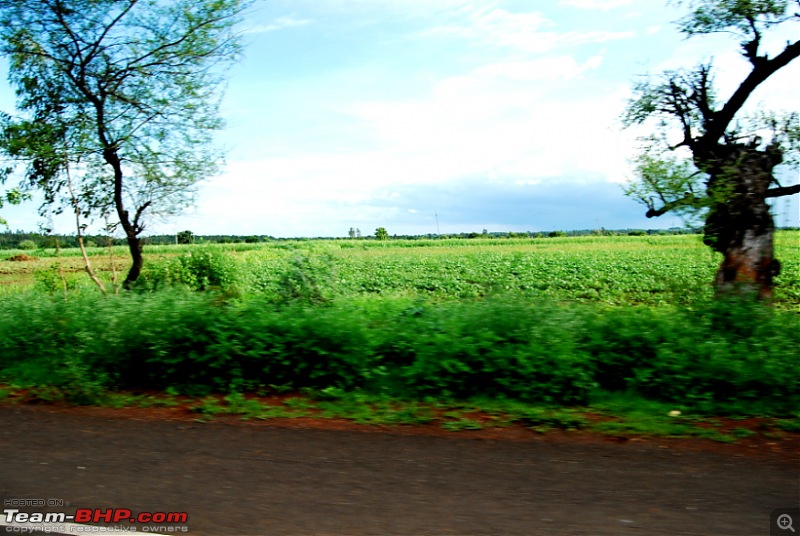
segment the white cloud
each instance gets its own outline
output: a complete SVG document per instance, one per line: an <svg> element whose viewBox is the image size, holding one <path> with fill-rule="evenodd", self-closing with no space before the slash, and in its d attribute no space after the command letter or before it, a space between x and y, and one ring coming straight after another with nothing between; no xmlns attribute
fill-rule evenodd
<svg viewBox="0 0 800 536"><path fill-rule="evenodd" d="M496 78L530 82L538 80L571 80L577 78L588 68L596 68L602 60L602 56L594 56L581 66L572 56L561 55L544 57L525 61L507 61L490 64L476 69L475 74L480 77Z"/></svg>
<svg viewBox="0 0 800 536"><path fill-rule="evenodd" d="M615 120L623 104L627 88L611 92L594 87L575 93L576 80L590 74L602 64L602 55L594 56L580 63L568 55L558 55L523 61L501 61L480 66L462 75L442 78L418 99L353 102L339 110L359 120L360 128L374 142L370 150L354 148L344 151L303 151L232 164L227 173L204 189L204 195L216 214L262 214L274 225L299 226L304 219L329 221L333 234L343 214L353 213L351 225L387 217L384 209L375 211L368 207L379 198L392 207L397 203L395 188L423 188L471 179L485 182L531 184L553 181L564 176L583 177L595 180L621 179L627 169L626 152L619 149L630 144L628 133L619 133ZM414 206L396 206L398 214L413 214Z"/></svg>
<svg viewBox="0 0 800 536"><path fill-rule="evenodd" d="M631 0L562 0L557 3L526 3L539 11L515 12L511 8L522 3L493 0L428 0L296 0L268 4L249 32L272 32L271 50L282 52L250 63L231 83L230 109L237 109L229 144L251 147L233 159L224 174L204 184L196 213L178 220L173 231L188 228L200 233L227 232L283 236L314 235L344 236L351 225L370 235L377 226L389 224L389 232L406 232L400 224L426 232L435 232L434 210L438 209L443 232L462 231L476 212L486 213L474 222L478 231L496 221L508 226L512 216L497 216L519 192L551 193L541 204L574 217L582 211L569 190L579 183L595 186L624 179L630 167L627 160L635 145L635 130L621 131L618 120L636 71L692 66L698 60L714 54L721 86L728 87L738 79L743 63L734 42L716 35L681 42L678 36L664 48L670 32L658 31L663 20L650 11L631 22ZM770 83L771 92L757 98L796 105L797 65ZM325 28L325 32L281 32L313 24ZM463 219L456 221L440 198L461 209ZM531 212L530 198L518 198L519 214ZM655 56L654 65L631 64L631 51L642 61ZM607 184L608 199L617 194L618 186ZM579 14L573 9L552 9L557 5L594 11ZM566 229L570 224L547 222L540 225ZM506 197L491 197L494 190L505 192ZM514 216L527 228L531 220ZM0 91L0 102L12 94Z"/></svg>
<svg viewBox="0 0 800 536"><path fill-rule="evenodd" d="M633 4L633 0L560 0L559 5L579 8L580 9L599 10L606 11L612 9Z"/></svg>
<svg viewBox="0 0 800 536"><path fill-rule="evenodd" d="M295 27L305 26L311 23L311 20L297 18L293 15L278 17L269 22L269 23L246 28L244 32L246 34L253 34L270 32Z"/></svg>
<svg viewBox="0 0 800 536"><path fill-rule="evenodd" d="M635 147L636 129L621 131L618 118L629 94L633 74L617 74L618 60L598 44L635 37L633 31L607 31L601 18L612 14L590 13L599 21L588 28L557 24L542 12L514 13L497 1L445 0L433 10L428 0L329 0L347 13L353 9L377 27L384 18L414 19L415 32L403 26L403 45L413 50L420 37L443 40L438 49L459 51L442 75L431 65L420 67L428 86L384 96L368 93L335 91L321 79L315 83L325 91L308 91L309 106L321 117L333 117L347 126L307 124L309 134L321 129L342 134L336 140L312 146L286 141L275 135L256 160L233 162L224 175L212 181L202 191L198 215L181 226L203 233L202 226L235 228L239 234L267 233L278 236L317 235L344 236L350 227L359 227L365 235L386 224L391 232L435 232L434 210L438 209L443 232L463 231L481 209L487 214L474 221L477 229L512 220L488 215L489 211L504 212L509 199L538 185L536 192L553 191L543 204L572 217L583 212L564 183L597 185L623 181L630 172L628 159ZM689 49L697 44L679 40L672 59L656 69L693 65L694 58L723 47ZM600 11L632 4L626 0L562 0L561 5ZM741 63L737 49L728 40L725 57L719 57L721 83L734 78L733 63ZM657 19L633 25L641 37L658 33ZM460 221L447 214L446 200L463 213ZM521 213L531 212L531 199L517 199ZM547 221L539 225L566 229L570 224ZM783 91L790 97L797 87L789 80ZM509 194L496 200L488 195L495 189ZM609 200L618 193L618 185L607 186ZM275 20L264 26L271 31L282 25ZM406 72L398 72L397 84L402 87ZM514 215L528 229L530 219ZM597 225L614 226L602 218ZM301 21L322 19L314 14ZM631 70L641 71L641 65L630 65Z"/></svg>
<svg viewBox="0 0 800 536"><path fill-rule="evenodd" d="M350 104L347 111L365 122L381 145L396 154L403 155L404 167L415 160L420 163L414 175L421 180L445 180L466 175L489 175L554 176L564 169L565 162L574 161L575 140L580 139L594 146L609 139L606 127L613 126L625 99L620 93L609 96L591 89L577 90L575 81L602 65L602 55L594 56L580 64L569 55L543 57L524 61L503 61L482 66L465 75L440 80L425 98L409 101L387 101ZM609 159L598 154L594 161Z"/></svg>
<svg viewBox="0 0 800 536"><path fill-rule="evenodd" d="M460 19L450 24L437 26L420 34L431 36L452 36L474 41L483 45L508 48L521 53L538 54L548 53L565 46L577 46L633 37L635 32L590 31L586 32L559 32L555 30L555 23L538 12L516 13L497 8L479 8L465 11Z"/></svg>

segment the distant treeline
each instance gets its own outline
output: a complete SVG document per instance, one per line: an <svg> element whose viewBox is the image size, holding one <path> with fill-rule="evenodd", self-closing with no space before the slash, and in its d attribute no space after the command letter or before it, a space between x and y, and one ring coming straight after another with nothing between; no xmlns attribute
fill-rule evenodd
<svg viewBox="0 0 800 536"><path fill-rule="evenodd" d="M699 229L674 228L665 230L648 230L634 229L612 230L582 230L531 232L497 232L412 235L391 235L392 239L414 240L423 239L538 238L599 235L617 236L624 235L636 236L690 234L700 233ZM175 235L156 235L147 237L146 243L153 245L166 245L179 243L253 243L306 240L375 240L375 236L371 235L358 238L326 237L304 238L277 238L267 235L195 235L187 230ZM32 232L16 231L0 233L0 249L25 249L78 248L77 236L73 235L45 234ZM86 246L93 247L115 245L122 246L126 245L125 239L106 235L85 235L84 239Z"/></svg>
<svg viewBox="0 0 800 536"><path fill-rule="evenodd" d="M605 235L616 236L676 235L701 233L701 229L681 228L651 230L633 229L612 230L598 229L586 230L527 232L497 232L412 235L391 235L392 239L412 240L429 239L471 239L490 238L494 239L513 238L544 238ZM359 238L327 237L301 238L277 238L267 235L196 235L186 231L175 235L154 235L146 238L146 243L152 245L166 245L179 243L256 243L307 240L375 240L375 236L366 236ZM16 231L0 233L0 249L29 249L78 248L78 243L76 235L61 235ZM110 245L121 246L127 245L125 239L106 235L85 235L84 240L88 247L102 247ZM800 228L783 228L789 230L800 230Z"/></svg>

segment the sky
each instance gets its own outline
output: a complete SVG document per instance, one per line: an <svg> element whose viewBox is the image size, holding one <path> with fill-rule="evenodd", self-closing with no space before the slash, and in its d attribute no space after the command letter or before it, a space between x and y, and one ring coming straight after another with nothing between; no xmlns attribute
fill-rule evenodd
<svg viewBox="0 0 800 536"><path fill-rule="evenodd" d="M222 113L227 125L216 139L228 154L221 174L201 184L196 205L178 217L152 222L146 234L172 234L185 229L198 234L268 235L278 237L346 236L352 226L368 236L382 225L392 234L528 231L681 227L684 223L672 214L647 220L644 206L623 195L622 184L633 177L630 161L643 130L623 129L620 118L635 81L644 76L713 59L721 98L731 93L748 68L733 39L723 34L686 40L673 23L683 14L679 7L654 0L263 0L251 6L243 26L245 56L230 72ZM768 81L752 98L749 106L798 111L800 61L795 61ZM11 229L35 230L40 221L34 203L1 209ZM798 226L798 196L777 200L777 224ZM0 110L14 107L9 88L0 86ZM67 218L55 220L57 232L74 233L74 221ZM784 184L797 183L800 179L794 170L783 177Z"/></svg>

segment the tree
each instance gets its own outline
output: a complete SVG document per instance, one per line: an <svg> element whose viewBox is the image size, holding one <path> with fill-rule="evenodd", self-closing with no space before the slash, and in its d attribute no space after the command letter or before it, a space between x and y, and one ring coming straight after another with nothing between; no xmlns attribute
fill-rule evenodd
<svg viewBox="0 0 800 536"><path fill-rule="evenodd" d="M377 240L387 240L389 239L389 235L387 230L383 227L380 227L376 229L375 236Z"/></svg>
<svg viewBox="0 0 800 536"><path fill-rule="evenodd" d="M690 7L690 13L679 21L680 30L689 37L717 33L736 35L744 59L749 63L748 72L727 100L719 101L715 90L713 65L709 62L688 70L668 71L655 78L648 78L635 85L635 96L628 104L624 118L625 125L654 124L658 133L644 139L643 147L636 160L637 179L626 191L647 206L647 217L656 217L671 211L684 215L697 215L704 219L704 242L724 256L715 276L715 285L721 291L742 286L756 289L761 298L771 298L774 278L779 272L780 264L774 257L773 238L775 227L767 199L800 193L800 185L782 186L774 175L775 167L782 163L796 169L800 160L800 115L798 111L745 113L744 106L757 88L800 55L800 40L795 37L776 50L764 51L767 34L800 25L800 0L683 0L675 3Z"/></svg>
<svg viewBox="0 0 800 536"><path fill-rule="evenodd" d="M193 244L195 237L193 232L189 230L183 230L185 231L178 232L176 236L176 240L178 244Z"/></svg>
<svg viewBox="0 0 800 536"><path fill-rule="evenodd" d="M223 126L218 114L224 68L237 58L241 48L234 28L246 5L244 0L0 0L0 52L9 58L9 79L17 94L18 117L0 116L0 151L26 166L23 186L27 191L38 189L44 193L43 212L59 212L71 204L64 191L70 172L78 207L85 217L105 217L115 212L128 244L132 263L123 285L127 288L138 278L143 263L141 235L148 217L175 213L191 202L198 182L216 173L223 157L211 144L213 132Z"/></svg>
<svg viewBox="0 0 800 536"><path fill-rule="evenodd" d="M356 237L356 232L355 228L351 227L348 232L348 235L350 239L355 239Z"/></svg>

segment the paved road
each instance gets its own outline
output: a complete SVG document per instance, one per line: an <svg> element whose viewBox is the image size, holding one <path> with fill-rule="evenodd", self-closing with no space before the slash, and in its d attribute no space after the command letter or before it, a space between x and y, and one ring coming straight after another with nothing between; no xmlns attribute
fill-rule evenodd
<svg viewBox="0 0 800 536"><path fill-rule="evenodd" d="M0 407L0 499L55 499L69 501L68 514L79 508L127 508L134 512L188 512L187 529L194 535L514 535L769 535L770 511L800 503L800 468L794 462L661 448L657 444L542 441L499 441L347 431L301 430L247 425L135 420L47 411L24 407ZM19 529L0 525L0 533ZM20 508L28 513L44 509Z"/></svg>

